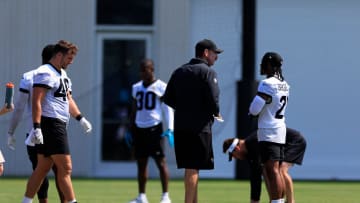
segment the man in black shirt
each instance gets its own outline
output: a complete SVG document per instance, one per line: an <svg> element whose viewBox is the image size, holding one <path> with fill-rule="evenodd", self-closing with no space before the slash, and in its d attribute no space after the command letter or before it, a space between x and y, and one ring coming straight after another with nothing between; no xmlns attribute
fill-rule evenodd
<svg viewBox="0 0 360 203"><path fill-rule="evenodd" d="M177 167L185 169L185 175L184 179L185 185L185 203L197 203L197 190L198 186L199 170L209 170L214 168L214 160L212 142L212 128L214 117L221 119L219 107L219 89L216 71L210 67L215 63L219 55L223 50L217 48L213 41L205 39L198 42L195 47L195 58L191 59L190 61L174 71L168 83L164 96L164 103L174 109L174 132L175 152Z"/></svg>

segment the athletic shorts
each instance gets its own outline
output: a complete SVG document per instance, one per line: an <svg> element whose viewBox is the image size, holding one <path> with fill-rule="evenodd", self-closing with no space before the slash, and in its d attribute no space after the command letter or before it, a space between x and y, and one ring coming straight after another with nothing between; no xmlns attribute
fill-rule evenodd
<svg viewBox="0 0 360 203"><path fill-rule="evenodd" d="M259 142L259 147L261 162L264 163L269 160L278 161L283 161L284 159L284 148L285 146L286 145L277 143L262 141Z"/></svg>
<svg viewBox="0 0 360 203"><path fill-rule="evenodd" d="M214 169L214 159L212 141L212 132L205 132L197 133L179 130L175 129L174 133L175 153L177 165L178 168L206 170Z"/></svg>
<svg viewBox="0 0 360 203"><path fill-rule="evenodd" d="M27 151L29 159L30 160L32 165L32 169L35 170L36 167L38 162L37 155L38 151L36 146L28 146L27 144ZM37 190L37 195L38 199L47 199L48 197L48 195L49 181L47 177L45 177L38 191ZM30 134L26 134L26 138L28 135Z"/></svg>
<svg viewBox="0 0 360 203"><path fill-rule="evenodd" d="M46 117L42 116L41 119L41 132L42 130L44 144L42 144L36 145L39 154L43 154L45 157L50 156L56 154L66 154L66 155L70 154L69 146L66 128L66 123L56 118Z"/></svg>
<svg viewBox="0 0 360 203"><path fill-rule="evenodd" d="M142 158L152 157L155 159L162 158L166 155L164 155L164 151L162 147L163 145L163 140L161 136L163 132L162 124L161 123L157 125L152 127L146 128L138 128L138 126L135 130L134 137L135 158L136 157L137 159Z"/></svg>
<svg viewBox="0 0 360 203"><path fill-rule="evenodd" d="M285 146L284 155L285 153L284 161L290 163L301 165L302 164L306 148L306 142L304 138L303 137L299 137L296 139L288 139L288 140Z"/></svg>

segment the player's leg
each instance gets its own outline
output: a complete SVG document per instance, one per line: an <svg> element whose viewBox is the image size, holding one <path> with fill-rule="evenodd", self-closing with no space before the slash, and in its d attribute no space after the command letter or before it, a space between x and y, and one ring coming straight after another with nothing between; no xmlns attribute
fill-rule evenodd
<svg viewBox="0 0 360 203"><path fill-rule="evenodd" d="M280 144L270 142L266 142L261 141L259 144L260 154L264 169L267 176L268 182L269 195L272 202L278 202L282 201L284 194L284 187L285 189L283 177L280 172L280 160L283 160L284 155L283 154L283 146Z"/></svg>
<svg viewBox="0 0 360 203"><path fill-rule="evenodd" d="M48 201L48 195L49 181L47 177L45 177L37 193L38 198L39 202L40 203L47 203Z"/></svg>
<svg viewBox="0 0 360 203"><path fill-rule="evenodd" d="M138 175L137 173L138 186L138 190L139 194L144 193L146 193L146 185L148 177L148 168L147 166L148 162L148 158L138 158L137 161Z"/></svg>
<svg viewBox="0 0 360 203"><path fill-rule="evenodd" d="M57 172L56 177L60 188L64 196L66 201L71 201L75 200L75 195L72 184L71 177L72 169L72 165L71 156L68 154L53 154L55 155L51 155L51 157L57 169Z"/></svg>
<svg viewBox="0 0 360 203"><path fill-rule="evenodd" d="M38 196L39 203L46 203L49 201L47 200L48 194L49 182L47 177L45 177L37 193L37 198ZM37 152L36 147L31 146L27 146L27 151L29 159L30 160L32 165L32 168L34 171L36 167L38 162L37 157Z"/></svg>
<svg viewBox="0 0 360 203"><path fill-rule="evenodd" d="M57 178L57 169L55 165L53 165L52 169L55 175L55 183L59 198L61 203L67 203L65 200L63 193L61 191Z"/></svg>
<svg viewBox="0 0 360 203"><path fill-rule="evenodd" d="M66 123L58 119L45 117L41 117L42 126L42 130L44 138L44 145L46 148L46 154L48 154L55 165L57 170L56 178L58 182L60 188L64 196L66 201L71 202L75 202L75 196L71 180L72 166L72 162L70 153L68 140L66 128Z"/></svg>
<svg viewBox="0 0 360 203"><path fill-rule="evenodd" d="M185 169L184 183L185 185L185 203L197 203L197 195L198 185L199 171L196 169Z"/></svg>
<svg viewBox="0 0 360 203"><path fill-rule="evenodd" d="M284 179L285 184L285 188L286 202L289 203L295 203L294 192L293 183L292 178L288 172L288 170L293 164L287 162L283 162L281 165L280 171Z"/></svg>
<svg viewBox="0 0 360 203"><path fill-rule="evenodd" d="M148 177L148 170L147 168L148 158L146 157L139 156L139 154L137 154L137 171L138 191L139 193L137 197L129 202L130 203L148 203L148 201L146 195L146 184Z"/></svg>
<svg viewBox="0 0 360 203"><path fill-rule="evenodd" d="M283 194L284 188L282 176L281 176L279 168L279 161L268 160L264 165L264 170L265 168L266 172L269 182L269 192L271 200L277 200L283 198Z"/></svg>
<svg viewBox="0 0 360 203"><path fill-rule="evenodd" d="M156 164L159 170L161 183L162 187L162 192L163 192L160 203L170 203L171 201L169 197L168 189L169 177L169 173L165 157L160 157L155 159Z"/></svg>
<svg viewBox="0 0 360 203"><path fill-rule="evenodd" d="M52 160L48 157L43 156L45 155L39 154L37 156L38 162L36 167L29 179L27 183L26 191L25 193L25 197L30 198L32 199L35 195L39 189L44 179L51 168L53 164Z"/></svg>
<svg viewBox="0 0 360 203"><path fill-rule="evenodd" d="M149 136L151 137L151 140L149 140L150 150L150 155L155 161L156 165L159 170L160 177L162 188L162 194L160 199L160 203L171 203L171 202L168 191L169 173L168 169L164 152L163 145L164 140L161 135L163 134L162 123L154 127L155 130L149 132Z"/></svg>
<svg viewBox="0 0 360 203"><path fill-rule="evenodd" d="M269 181L268 176L266 173L266 171L263 167L262 172L265 184L267 191L267 192L269 199L271 199L269 191L270 191Z"/></svg>

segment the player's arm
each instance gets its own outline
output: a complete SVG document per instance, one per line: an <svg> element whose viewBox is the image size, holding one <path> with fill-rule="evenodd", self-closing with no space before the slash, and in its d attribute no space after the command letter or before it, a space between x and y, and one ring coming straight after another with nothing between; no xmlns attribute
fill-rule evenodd
<svg viewBox="0 0 360 203"><path fill-rule="evenodd" d="M250 105L249 112L252 116L257 116L261 111L265 105L266 104L266 100L261 96L257 94L252 101Z"/></svg>
<svg viewBox="0 0 360 203"><path fill-rule="evenodd" d="M9 127L8 132L9 134L13 135L17 126L21 119L24 111L26 107L26 105L29 101L31 99L28 91L23 91L20 89L14 103L16 107L14 110L14 111L11 118Z"/></svg>
<svg viewBox="0 0 360 203"><path fill-rule="evenodd" d="M0 116L1 115L5 114L14 110L14 105L11 105L9 109L7 106L7 104L3 104L5 105L1 108L0 112Z"/></svg>
<svg viewBox="0 0 360 203"><path fill-rule="evenodd" d="M81 113L77 105L72 96L70 92L67 95L67 96L69 103L69 112L72 117L75 118L80 115L81 115Z"/></svg>
<svg viewBox="0 0 360 203"><path fill-rule="evenodd" d="M40 126L42 110L41 104L47 92L47 88L40 86L34 86L33 90L32 105L32 117L34 125L39 124Z"/></svg>
<svg viewBox="0 0 360 203"><path fill-rule="evenodd" d="M69 112L72 117L79 121L84 130L85 133L90 133L92 130L92 126L90 122L82 115L78 106L73 98L70 91L69 93L68 91L67 96L69 103Z"/></svg>
<svg viewBox="0 0 360 203"><path fill-rule="evenodd" d="M262 81L259 85L257 94L256 95L250 105L249 112L251 115L256 116L260 113L265 104L270 104L272 101L273 89L271 85L266 82Z"/></svg>

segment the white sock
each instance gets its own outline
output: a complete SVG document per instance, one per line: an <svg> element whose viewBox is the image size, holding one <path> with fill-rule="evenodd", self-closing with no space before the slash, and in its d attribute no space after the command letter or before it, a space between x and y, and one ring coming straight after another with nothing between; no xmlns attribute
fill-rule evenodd
<svg viewBox="0 0 360 203"><path fill-rule="evenodd" d="M164 192L162 195L162 197L169 197L169 193L168 192Z"/></svg>
<svg viewBox="0 0 360 203"><path fill-rule="evenodd" d="M278 200L271 200L271 203L282 203L281 199L276 199Z"/></svg>
<svg viewBox="0 0 360 203"><path fill-rule="evenodd" d="M32 203L33 199L31 198L29 198L25 196L24 197L22 201L22 203Z"/></svg>
<svg viewBox="0 0 360 203"><path fill-rule="evenodd" d="M146 198L146 194L144 193L140 193L139 196L140 199L145 199Z"/></svg>
<svg viewBox="0 0 360 203"><path fill-rule="evenodd" d="M74 200L67 202L70 203L76 203L77 202L75 198Z"/></svg>

